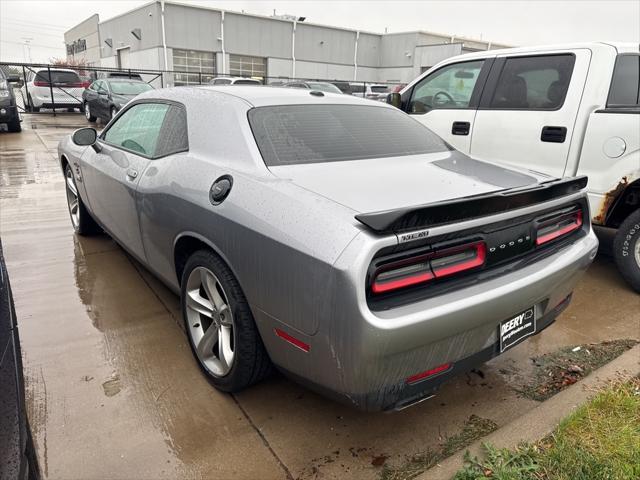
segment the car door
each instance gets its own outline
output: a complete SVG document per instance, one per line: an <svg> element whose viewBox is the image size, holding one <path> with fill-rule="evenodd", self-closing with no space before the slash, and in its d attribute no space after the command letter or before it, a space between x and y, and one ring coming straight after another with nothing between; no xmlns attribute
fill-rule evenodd
<svg viewBox="0 0 640 480"><path fill-rule="evenodd" d="M138 182L144 171L155 156L164 119L169 108L169 104L144 101L128 106L100 136L96 144L97 148L88 148L82 158L82 174L91 210L108 232L136 256L143 261L145 257L140 232L136 199Z"/></svg>
<svg viewBox="0 0 640 480"><path fill-rule="evenodd" d="M564 175L576 119L583 91L591 56L589 49L577 49L570 51L557 50L532 54L502 55L496 58L480 101L471 142L471 153L474 157L532 169L551 175L560 177Z"/></svg>
<svg viewBox="0 0 640 480"><path fill-rule="evenodd" d="M93 82L84 92L83 94L85 102L89 105L90 111L94 116L97 113L95 109L98 97L98 87L100 80Z"/></svg>
<svg viewBox="0 0 640 480"><path fill-rule="evenodd" d="M448 64L428 73L410 89L407 101L402 103L406 112L422 123L460 151L470 153L471 140L474 130L474 123L478 102L493 58L483 58ZM406 91L403 97L407 96Z"/></svg>

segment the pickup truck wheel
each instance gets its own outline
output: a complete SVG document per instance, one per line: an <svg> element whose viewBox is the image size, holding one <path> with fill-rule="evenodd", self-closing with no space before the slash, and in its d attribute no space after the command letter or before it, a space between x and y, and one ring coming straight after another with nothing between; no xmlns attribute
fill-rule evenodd
<svg viewBox="0 0 640 480"><path fill-rule="evenodd" d="M225 263L211 251L201 250L191 255L185 266L181 282L181 301L182 313L186 331L192 351L207 378L217 389L227 392L237 392L259 381L267 376L271 368L271 363L260 336L247 301L237 281Z"/></svg>
<svg viewBox="0 0 640 480"><path fill-rule="evenodd" d="M71 167L68 163L65 167L65 188L69 212L73 228L76 233L83 236L87 236L99 231L100 229L87 210L78 192L75 180Z"/></svg>
<svg viewBox="0 0 640 480"><path fill-rule="evenodd" d="M640 208L626 218L617 231L614 241L614 257L617 265L622 275L631 286L635 290L640 293Z"/></svg>

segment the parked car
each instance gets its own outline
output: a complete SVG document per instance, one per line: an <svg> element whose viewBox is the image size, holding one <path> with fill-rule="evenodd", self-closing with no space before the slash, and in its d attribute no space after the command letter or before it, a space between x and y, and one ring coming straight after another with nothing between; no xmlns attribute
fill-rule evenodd
<svg viewBox="0 0 640 480"><path fill-rule="evenodd" d="M180 296L185 330L199 366L219 390L235 392L265 377L272 363L292 377L338 399L366 410L399 409L428 397L441 382L504 351L548 326L568 303L575 284L595 256L598 242L590 226L584 177L560 180L529 171L518 171L473 159L455 150L415 120L385 103L298 89L241 86L162 89L144 93L124 107L99 136L93 128L80 129L60 142L58 150L73 228L79 235L91 234L98 225Z"/></svg>
<svg viewBox="0 0 640 480"><path fill-rule="evenodd" d="M389 92L389 86L380 84L359 83L355 83L355 82L350 84L352 91L352 95L369 99L374 100L386 100L386 96Z"/></svg>
<svg viewBox="0 0 640 480"><path fill-rule="evenodd" d="M496 160L511 165L529 168L555 176L589 175L588 192L593 224L617 229L614 245L614 256L621 274L636 291L640 292L640 63L639 44L585 43L581 44L520 48L473 53L447 59L423 74L390 100L463 152L478 158Z"/></svg>
<svg viewBox="0 0 640 480"><path fill-rule="evenodd" d="M342 94L343 93L338 87L331 83L327 82L300 81L299 81L285 83L283 86L290 88L297 88L310 89L329 93L333 93Z"/></svg>
<svg viewBox="0 0 640 480"><path fill-rule="evenodd" d="M84 85L82 80L76 71L68 69L58 68L53 68L49 69L38 69L34 71L28 71L26 84L21 88L21 93L26 110L33 112L37 112L42 108L66 108L71 110L77 108L82 111L82 93L84 89Z"/></svg>
<svg viewBox="0 0 640 480"><path fill-rule="evenodd" d="M111 78L94 81L83 93L82 96L85 116L89 122L94 122L99 118L104 121L108 121L128 102L139 94L154 89L151 85L143 81L120 78Z"/></svg>
<svg viewBox="0 0 640 480"><path fill-rule="evenodd" d="M16 83L20 80L18 76L7 76L2 68L0 68L0 124L5 123L9 132L21 132L21 121L18 109L17 107L15 95L12 83Z"/></svg>
<svg viewBox="0 0 640 480"><path fill-rule="evenodd" d="M35 450L28 421L25 400L25 389L18 327L10 285L3 255L2 246L0 242L0 427L0 479L22 479L36 480L40 478L40 473Z"/></svg>
<svg viewBox="0 0 640 480"><path fill-rule="evenodd" d="M337 87L339 88L342 93L350 95L354 93L353 92L351 86L348 82L334 81L333 82L329 82L331 83Z"/></svg>
<svg viewBox="0 0 640 480"><path fill-rule="evenodd" d="M244 77L217 77L210 80L209 84L214 85L262 85L261 81L256 79Z"/></svg>

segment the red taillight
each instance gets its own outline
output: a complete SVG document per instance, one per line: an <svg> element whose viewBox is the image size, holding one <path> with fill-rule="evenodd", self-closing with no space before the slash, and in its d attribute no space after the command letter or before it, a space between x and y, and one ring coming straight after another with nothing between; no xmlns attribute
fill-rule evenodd
<svg viewBox="0 0 640 480"><path fill-rule="evenodd" d="M475 268L484 264L486 256L486 246L484 242L480 242L472 245L467 245L442 252L438 254L436 258L432 259L431 264L432 269L436 278L439 278Z"/></svg>
<svg viewBox="0 0 640 480"><path fill-rule="evenodd" d="M90 86L91 82L87 81L88 82L83 82L79 85L83 88L88 88Z"/></svg>
<svg viewBox="0 0 640 480"><path fill-rule="evenodd" d="M413 384L425 379L429 378L449 370L453 364L447 363L442 365L441 365L434 368L417 374L409 377L405 380L407 384Z"/></svg>
<svg viewBox="0 0 640 480"><path fill-rule="evenodd" d="M433 279L448 276L475 268L483 265L486 258L486 246L483 241L432 252L381 266L374 275L371 290L375 295L425 283Z"/></svg>
<svg viewBox="0 0 640 480"><path fill-rule="evenodd" d="M51 85L47 82L38 81L34 81L34 86L39 87L47 87Z"/></svg>
<svg viewBox="0 0 640 480"><path fill-rule="evenodd" d="M539 246L552 241L558 238L566 235L581 228L583 221L582 210L577 211L562 215L543 223L538 227L537 232L536 245Z"/></svg>
<svg viewBox="0 0 640 480"><path fill-rule="evenodd" d="M429 261L425 259L426 260L382 271L376 275L375 279L372 285L372 292L378 294L422 283L431 280L434 276L429 265Z"/></svg>

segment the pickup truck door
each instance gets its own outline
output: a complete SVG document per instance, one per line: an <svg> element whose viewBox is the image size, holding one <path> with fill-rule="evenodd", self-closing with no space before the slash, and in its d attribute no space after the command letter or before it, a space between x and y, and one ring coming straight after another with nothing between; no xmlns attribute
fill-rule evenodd
<svg viewBox="0 0 640 480"><path fill-rule="evenodd" d="M574 127L584 88L592 52L587 49L557 50L527 54L509 54L496 57L484 88L476 116L470 152L473 157L491 161L498 161L559 177L565 174L569 151L574 135ZM579 134L575 141L582 141Z"/></svg>
<svg viewBox="0 0 640 480"><path fill-rule="evenodd" d="M402 94L404 110L433 131L450 144L461 151L468 154L470 150L472 136L474 132L474 123L479 99L493 59L493 57L447 64L429 72Z"/></svg>
<svg viewBox="0 0 640 480"><path fill-rule="evenodd" d="M82 174L91 210L107 231L140 260L144 260L145 256L140 229L137 196L138 183L145 170L153 160L165 116L169 108L169 104L151 103L146 102L131 105L101 134L95 149L88 148L82 158Z"/></svg>

